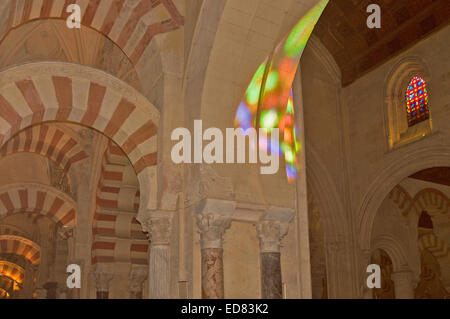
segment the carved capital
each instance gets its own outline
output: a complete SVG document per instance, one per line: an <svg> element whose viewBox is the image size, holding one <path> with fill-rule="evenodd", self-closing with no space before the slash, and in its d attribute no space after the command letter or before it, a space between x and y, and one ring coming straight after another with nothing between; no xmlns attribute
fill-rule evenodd
<svg viewBox="0 0 450 319"><path fill-rule="evenodd" d="M256 227L257 227L258 236L260 241L260 248L262 253L269 252L280 252L280 247L281 241L286 234L287 234L289 225L283 222L271 220L263 220L258 223Z"/></svg>
<svg viewBox="0 0 450 319"><path fill-rule="evenodd" d="M223 235L227 229L231 226L231 216L227 216L216 214L201 213L196 215L198 230L201 236L201 249L212 248L222 248L223 242Z"/></svg>
<svg viewBox="0 0 450 319"><path fill-rule="evenodd" d="M94 266L93 273L95 278L96 286L97 291L100 291L105 292L109 290L109 283L112 279L114 275L114 273L113 268L111 264L97 264L95 265Z"/></svg>
<svg viewBox="0 0 450 319"><path fill-rule="evenodd" d="M66 240L73 237L74 233L74 228L72 227L61 227L57 230L60 237L61 235L61 238L66 239Z"/></svg>
<svg viewBox="0 0 450 319"><path fill-rule="evenodd" d="M138 293L142 291L142 285L143 283L146 279L148 275L148 266L146 265L142 265L133 264L131 267L129 275L129 279L130 291L134 293Z"/></svg>
<svg viewBox="0 0 450 319"><path fill-rule="evenodd" d="M159 245L169 245L171 236L172 226L173 212L155 211L149 213L147 217L142 222L143 227L144 231L148 232L149 239L152 246Z"/></svg>

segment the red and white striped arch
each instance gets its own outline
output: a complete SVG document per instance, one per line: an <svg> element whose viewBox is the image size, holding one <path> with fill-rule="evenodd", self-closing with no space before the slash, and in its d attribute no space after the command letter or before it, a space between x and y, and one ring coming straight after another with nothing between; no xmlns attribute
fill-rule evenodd
<svg viewBox="0 0 450 319"><path fill-rule="evenodd" d="M445 257L447 256L449 252L447 244L437 236L433 233L429 233L431 234L426 234L420 237L418 243L418 245L421 252L425 249L429 250L433 255L434 256L438 258Z"/></svg>
<svg viewBox="0 0 450 319"><path fill-rule="evenodd" d="M95 241L92 246L92 264L100 263L123 262L134 264L148 264L148 244L141 241L123 240L116 238L103 238L105 239Z"/></svg>
<svg viewBox="0 0 450 319"><path fill-rule="evenodd" d="M97 206L108 209L116 209L130 211L137 211L139 207L140 195L139 188L139 184L132 166L128 159L126 154L116 145L114 143L110 142L104 154L103 159L98 187L97 198Z"/></svg>
<svg viewBox="0 0 450 319"><path fill-rule="evenodd" d="M25 0L9 0L11 4L6 30L1 38L5 36L9 30L29 21L38 19L57 18L65 19L70 15L66 11L67 6L75 3L80 5L82 17L81 23L98 31L108 37L118 45L130 59L134 65L138 64L144 52L156 35L166 33L177 29L184 25L184 19L172 0Z"/></svg>
<svg viewBox="0 0 450 319"><path fill-rule="evenodd" d="M5 156L16 153L25 152L35 153L48 158L52 160L66 172L68 172L70 168L74 164L88 158L88 155L82 148L75 139L56 127L43 124L28 128L17 134L6 143L2 148L0 152L1 156Z"/></svg>
<svg viewBox="0 0 450 319"><path fill-rule="evenodd" d="M136 220L137 214L139 207L139 185L136 176L126 155L118 146L110 142L104 154L101 174L98 185L97 200L97 205L93 223L92 263L128 262L134 264L148 264L148 243L147 236L143 233L141 225Z"/></svg>
<svg viewBox="0 0 450 319"><path fill-rule="evenodd" d="M27 233L21 229L16 226L7 224L0 224L0 235L13 235L20 236L26 238L31 239L31 236Z"/></svg>
<svg viewBox="0 0 450 319"><path fill-rule="evenodd" d="M102 71L88 67L68 63L54 62L38 62L12 67L0 73L0 146L18 131L35 124L48 121L68 121L78 123L95 129L103 133L121 147L131 162L138 177L142 196L140 205L140 209L150 209L156 207L157 126L159 122L159 111L142 95L126 83Z"/></svg>
<svg viewBox="0 0 450 319"><path fill-rule="evenodd" d="M388 198L392 200L392 202L396 205L403 216L407 216L408 213L411 207L413 201L412 200L411 196L406 192L404 188L399 185L395 186L388 195Z"/></svg>
<svg viewBox="0 0 450 319"><path fill-rule="evenodd" d="M432 214L436 212L440 212L441 213L446 214L450 213L450 202L446 195L440 191L436 189L432 188L426 188L417 193L414 197L413 206L418 214L425 210Z"/></svg>
<svg viewBox="0 0 450 319"><path fill-rule="evenodd" d="M94 217L93 236L127 238L143 240L143 244L147 242L147 236L142 232L142 227L136 219L136 214L118 214L112 211L104 211L101 210L96 212Z"/></svg>
<svg viewBox="0 0 450 319"><path fill-rule="evenodd" d="M0 275L2 275L10 278L19 283L22 283L25 277L25 270L21 267L13 263L6 261L0 260Z"/></svg>
<svg viewBox="0 0 450 319"><path fill-rule="evenodd" d="M40 246L34 242L28 239L19 236L11 235L0 235L0 252L7 254L13 254L25 257L28 260L35 265L40 263L40 258L41 254L40 250Z"/></svg>
<svg viewBox="0 0 450 319"><path fill-rule="evenodd" d="M67 227L73 227L76 225L77 207L75 201L66 194L54 188L47 185L34 183L27 183L25 184L15 184L2 186L0 189L0 218L10 214L22 212L27 212L39 214L46 216L54 221L57 225Z"/></svg>

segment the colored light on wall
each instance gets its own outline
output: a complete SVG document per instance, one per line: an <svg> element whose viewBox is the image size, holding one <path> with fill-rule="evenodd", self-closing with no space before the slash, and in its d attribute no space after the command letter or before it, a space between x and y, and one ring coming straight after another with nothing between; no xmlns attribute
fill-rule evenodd
<svg viewBox="0 0 450 319"><path fill-rule="evenodd" d="M243 100L238 107L235 121L237 126L246 129L251 127L272 128L279 128L282 141L276 148L270 151L284 156L286 163L286 170L288 181L292 182L296 179L298 167L298 152L302 149L296 137L297 130L295 126L292 87L293 81L298 68L301 56L305 47L316 24L329 0L322 0L309 11L293 28L290 32L271 54L271 61L268 57L259 67L253 77L247 89ZM267 140L260 138L258 148L267 149L268 145ZM256 119L259 113L260 115L257 124Z"/></svg>

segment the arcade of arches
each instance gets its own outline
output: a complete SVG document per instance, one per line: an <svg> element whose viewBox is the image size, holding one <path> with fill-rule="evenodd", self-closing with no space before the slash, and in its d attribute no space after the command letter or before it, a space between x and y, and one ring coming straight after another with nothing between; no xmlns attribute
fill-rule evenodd
<svg viewBox="0 0 450 319"><path fill-rule="evenodd" d="M171 159L171 131L182 126L192 131L194 120L201 119L204 127L233 128L235 111L255 70L287 32L319 0L77 0L1 0L0 9L0 298L450 298L450 52L449 1L382 1L383 20L392 29L369 30L365 25L366 10L355 1L331 0L306 47L292 88L302 146L300 169L295 183L288 183L281 157L279 173L261 176L258 164L174 164ZM81 29L67 28L65 7L75 1L82 9ZM373 262L381 266L381 289L368 289L366 267ZM81 288L68 288L66 266L73 264L81 266Z"/></svg>

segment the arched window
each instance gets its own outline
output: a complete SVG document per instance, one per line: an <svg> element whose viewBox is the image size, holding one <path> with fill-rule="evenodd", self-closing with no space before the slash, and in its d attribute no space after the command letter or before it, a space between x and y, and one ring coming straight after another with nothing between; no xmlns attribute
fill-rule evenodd
<svg viewBox="0 0 450 319"><path fill-rule="evenodd" d="M422 77L414 76L410 82L407 89L406 94L407 115L408 125L410 127L429 118L428 97L425 80Z"/></svg>
<svg viewBox="0 0 450 319"><path fill-rule="evenodd" d="M389 150L421 139L432 133L432 101L430 93L432 90L432 78L429 70L427 66L419 57L413 56L405 56L392 66L391 71L387 74L385 90L386 112L386 128L390 128L387 133Z"/></svg>

